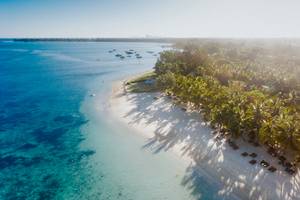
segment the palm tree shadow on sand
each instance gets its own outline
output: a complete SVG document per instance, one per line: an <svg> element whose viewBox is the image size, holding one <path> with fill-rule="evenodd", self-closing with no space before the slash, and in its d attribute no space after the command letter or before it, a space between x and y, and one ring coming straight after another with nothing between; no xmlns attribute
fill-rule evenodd
<svg viewBox="0 0 300 200"><path fill-rule="evenodd" d="M185 112L177 106L174 106L167 97L161 97L156 100L157 93L142 93L138 94L127 94L126 97L129 102L136 106L129 111L123 116L130 119L130 124L143 123L147 125L156 124L154 132L154 136L148 139L142 148L151 150L155 154L164 151L168 151L176 145L180 146L180 155L187 156L192 159L181 182L182 185L190 190L192 195L197 199L234 199L236 194L240 198L245 199L269 199L275 194L278 199L285 199L289 200L300 199L300 178L298 173L296 176L291 176L279 170L275 173L271 173L264 169L259 165L251 165L248 163L249 159L240 157L240 153L245 150L256 152L263 158L269 158L268 154L246 143L239 141L241 146L240 150L235 151L230 148L228 144L223 141L216 141L209 127L202 123L199 113L195 112ZM215 190L211 192L204 192L206 196L202 193L209 188Z"/></svg>

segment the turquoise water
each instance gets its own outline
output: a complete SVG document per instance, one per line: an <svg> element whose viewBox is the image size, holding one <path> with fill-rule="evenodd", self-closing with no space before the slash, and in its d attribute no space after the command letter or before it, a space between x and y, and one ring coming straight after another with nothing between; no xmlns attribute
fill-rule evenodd
<svg viewBox="0 0 300 200"><path fill-rule="evenodd" d="M217 199L215 196L216 188L199 175L189 173L187 165L170 152L154 154L149 150L141 148L145 143L145 139L131 132L127 127L114 121L107 114L105 109L112 82L132 74L138 73L152 68L157 58L146 51L161 52L161 44L151 43L67 42L41 42L29 43L0 41L0 181L0 199L122 199ZM117 53L130 49L136 50L144 58L126 57L122 60L108 50L117 49ZM89 97L90 93L96 93L96 98Z"/></svg>

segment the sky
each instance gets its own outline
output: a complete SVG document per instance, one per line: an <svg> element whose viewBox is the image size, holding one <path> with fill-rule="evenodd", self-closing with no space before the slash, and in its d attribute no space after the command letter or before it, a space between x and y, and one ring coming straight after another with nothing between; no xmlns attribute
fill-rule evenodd
<svg viewBox="0 0 300 200"><path fill-rule="evenodd" d="M222 37L252 38L263 37L300 37L300 0L0 0L0 38L31 37L143 37Z"/></svg>

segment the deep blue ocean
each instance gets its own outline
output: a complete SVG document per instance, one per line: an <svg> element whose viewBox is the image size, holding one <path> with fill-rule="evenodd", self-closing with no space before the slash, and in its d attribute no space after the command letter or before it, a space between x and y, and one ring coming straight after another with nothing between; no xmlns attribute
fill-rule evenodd
<svg viewBox="0 0 300 200"><path fill-rule="evenodd" d="M144 140L132 134L124 126L112 123L101 109L107 102L107 97L111 89L112 82L130 75L151 69L154 65L157 58L154 54L163 50L162 44L152 43L120 43L98 42L22 42L0 41L0 200L39 199L43 200L52 199L195 199L201 196L205 199L215 199L210 186L203 184L202 190L196 187L198 191L190 191L188 187L184 187L180 178L185 175L185 166L177 159L167 154L157 155L141 150ZM133 49L141 55L141 59L126 56L123 51ZM114 55L119 52L125 55L123 60ZM90 97L91 92L97 94L97 101ZM115 48L116 52L108 53ZM148 51L156 52L151 55ZM98 110L93 109L98 106Z"/></svg>

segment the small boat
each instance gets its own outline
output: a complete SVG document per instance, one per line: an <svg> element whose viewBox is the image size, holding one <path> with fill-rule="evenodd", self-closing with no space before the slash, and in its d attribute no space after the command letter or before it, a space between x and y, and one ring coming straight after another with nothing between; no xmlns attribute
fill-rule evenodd
<svg viewBox="0 0 300 200"><path fill-rule="evenodd" d="M95 97L97 95L93 93L94 94L90 94L90 97Z"/></svg>
<svg viewBox="0 0 300 200"><path fill-rule="evenodd" d="M138 58L139 59L143 57L139 54L137 53L135 54L136 58Z"/></svg>
<svg viewBox="0 0 300 200"><path fill-rule="evenodd" d="M121 54L117 54L114 56L118 57L122 57L122 55Z"/></svg>
<svg viewBox="0 0 300 200"><path fill-rule="evenodd" d="M120 56L121 60L122 59L126 58L124 56Z"/></svg>
<svg viewBox="0 0 300 200"><path fill-rule="evenodd" d="M143 57L141 56L136 56L137 59L141 59Z"/></svg>
<svg viewBox="0 0 300 200"><path fill-rule="evenodd" d="M133 54L133 52L129 51L125 51L126 54Z"/></svg>

